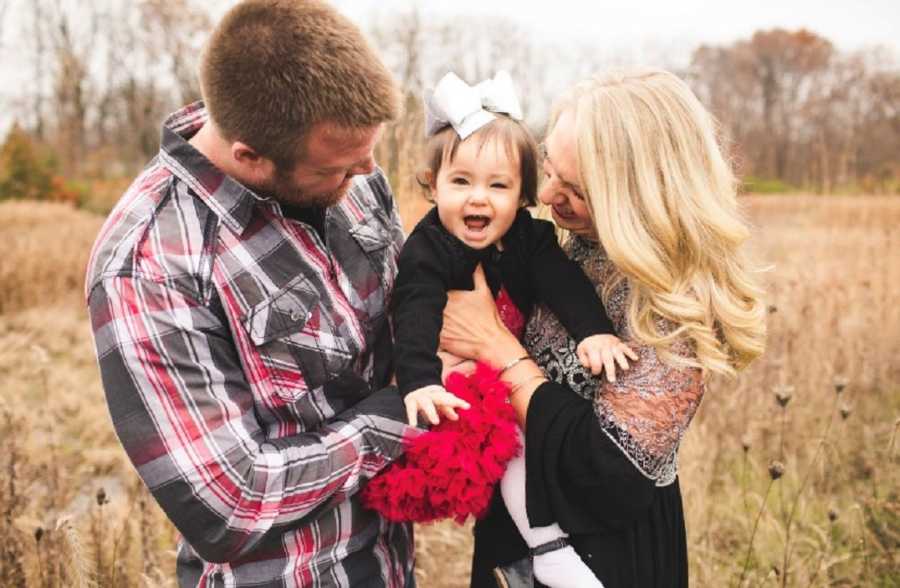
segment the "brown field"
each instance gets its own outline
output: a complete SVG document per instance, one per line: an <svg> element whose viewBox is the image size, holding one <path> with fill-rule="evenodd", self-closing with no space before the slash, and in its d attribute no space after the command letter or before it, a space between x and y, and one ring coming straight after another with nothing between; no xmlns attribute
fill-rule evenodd
<svg viewBox="0 0 900 588"><path fill-rule="evenodd" d="M770 343L767 355L736 382L714 382L681 450L681 473L688 529L693 586L900 586L900 434L900 308L897 297L900 272L900 198L868 197L765 196L744 198L759 257L774 266L768 274ZM0 432L0 586L172 586L175 534L135 476L118 445L107 416L81 296L82 275L90 244L103 219L65 206L0 202ZM424 588L466 586L471 545L469 529L448 523L418 529L418 578ZM768 471L772 459L784 464L784 476L773 481ZM411 222L414 206L404 206L404 216Z"/></svg>

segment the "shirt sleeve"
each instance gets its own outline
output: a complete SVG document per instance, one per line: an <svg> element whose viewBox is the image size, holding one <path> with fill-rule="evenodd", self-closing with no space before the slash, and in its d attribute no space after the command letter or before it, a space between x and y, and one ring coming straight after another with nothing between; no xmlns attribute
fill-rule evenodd
<svg viewBox="0 0 900 588"><path fill-rule="evenodd" d="M427 385L441 385L442 364L436 354L438 348L449 284L449 262L436 239L425 229L411 234L400 255L398 274L391 300L391 308L395 330L395 364L399 389L403 396L414 390Z"/></svg>
<svg viewBox="0 0 900 588"><path fill-rule="evenodd" d="M613 382L602 381L594 401L583 398L567 387L551 382L541 385L530 400L526 420L527 508L532 525L545 525L555 520L570 533L597 531L600 526L614 526L620 521L633 519L648 508L653 501L655 481L641 471L611 436L604 424L610 425L600 408L599 399L614 399L617 406L627 407L628 414L616 414L616 422L627 429L630 423L640 423L632 432L632 442L648 445L641 447L645 453L672 451L692 418L703 392L699 369L672 367L659 361L652 347L633 345L639 349L640 360ZM658 388L650 394L643 393L648 381ZM662 438L673 443L661 443Z"/></svg>
<svg viewBox="0 0 900 588"><path fill-rule="evenodd" d="M614 327L593 285L578 265L565 254L558 242L552 224L546 221L531 218L526 211L522 211L528 218L529 223L531 250L529 267L531 273L530 277L537 300L547 305L559 319L561 323L577 342L589 336L599 334L614 334Z"/></svg>
<svg viewBox="0 0 900 588"><path fill-rule="evenodd" d="M253 397L232 339L216 301L205 306L191 295L167 285L132 277L113 277L98 283L89 296L89 308L100 370L113 425L129 457L157 501L193 549L208 562L227 562L247 553L277 527L295 526L344 500L401 453L403 436L410 433L395 387L378 390L346 412L337 415L318 430L271 440L255 416Z"/></svg>

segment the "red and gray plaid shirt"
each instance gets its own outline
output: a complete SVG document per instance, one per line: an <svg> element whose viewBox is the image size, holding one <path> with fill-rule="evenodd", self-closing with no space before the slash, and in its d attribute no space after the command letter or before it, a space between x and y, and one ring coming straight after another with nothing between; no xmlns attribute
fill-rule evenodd
<svg viewBox="0 0 900 588"><path fill-rule="evenodd" d="M276 202L259 197L218 170L186 141L207 119L200 103L179 110L163 126L161 151L123 196L100 231L88 270L87 297L102 378L114 427L138 473L180 532L177 573L181 586L404 586L413 566L412 527L389 523L359 504L360 486L401 454L403 436L416 434L407 425L397 389L388 385L391 369L391 335L385 312L403 236L392 194L382 172L356 177L347 197L326 212L324 242L312 227L284 216Z"/></svg>

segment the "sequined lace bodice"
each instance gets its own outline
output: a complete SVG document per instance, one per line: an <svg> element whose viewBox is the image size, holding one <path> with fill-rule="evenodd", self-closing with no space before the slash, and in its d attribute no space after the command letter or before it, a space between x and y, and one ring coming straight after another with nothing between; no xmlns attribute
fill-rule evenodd
<svg viewBox="0 0 900 588"><path fill-rule="evenodd" d="M584 398L593 400L595 414L602 429L643 474L661 486L672 484L677 474L677 452L680 442L701 400L704 388L699 370L673 367L662 362L653 347L639 344L632 340L626 317L628 298L628 286L624 281L612 291L606 304L606 309L620 338L631 346L640 357L627 372L617 371L617 382L607 382L604 376L595 377L582 367L576 356L576 344L549 309L538 305L526 326L525 345L551 380L569 387ZM564 246L566 253L579 264L600 293L605 280L611 279L613 269L600 245L574 236ZM687 347L683 345L677 352L684 353Z"/></svg>

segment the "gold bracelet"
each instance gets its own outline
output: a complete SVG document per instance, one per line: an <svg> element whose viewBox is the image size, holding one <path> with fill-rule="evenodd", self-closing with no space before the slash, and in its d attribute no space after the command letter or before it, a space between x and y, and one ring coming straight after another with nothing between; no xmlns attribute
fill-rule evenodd
<svg viewBox="0 0 900 588"><path fill-rule="evenodd" d="M502 367L498 373L498 377L502 376L505 372L513 367L522 361L532 358L527 354L523 356L512 360Z"/></svg>

